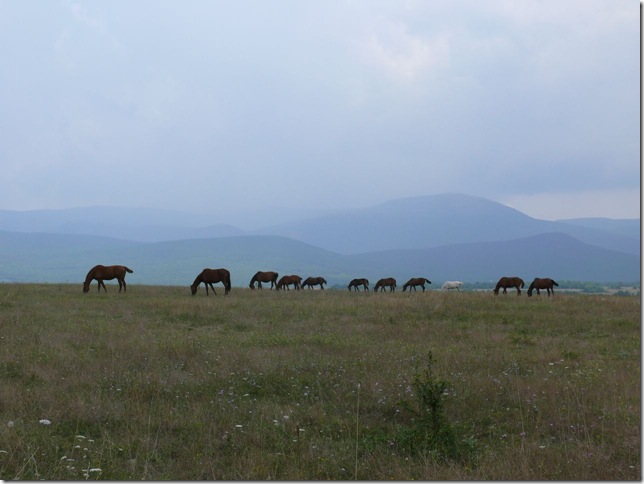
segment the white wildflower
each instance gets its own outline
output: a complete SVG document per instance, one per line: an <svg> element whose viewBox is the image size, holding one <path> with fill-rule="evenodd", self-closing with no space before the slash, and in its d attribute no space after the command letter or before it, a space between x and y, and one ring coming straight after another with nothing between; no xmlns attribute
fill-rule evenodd
<svg viewBox="0 0 644 484"><path fill-rule="evenodd" d="M51 421L47 419L40 419L39 422L40 424L45 425L50 425L51 423Z"/></svg>

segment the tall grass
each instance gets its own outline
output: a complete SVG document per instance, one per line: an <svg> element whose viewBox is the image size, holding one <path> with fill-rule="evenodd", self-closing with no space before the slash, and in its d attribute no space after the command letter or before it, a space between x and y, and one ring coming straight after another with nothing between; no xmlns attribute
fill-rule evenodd
<svg viewBox="0 0 644 484"><path fill-rule="evenodd" d="M555 299L493 295L489 292L364 294L345 291L253 291L235 288L229 296L189 295L189 288L128 285L128 293L82 293L79 285L1 285L0 294L0 479L283 479L510 479L641 480L640 442L640 299L633 297L557 295Z"/></svg>

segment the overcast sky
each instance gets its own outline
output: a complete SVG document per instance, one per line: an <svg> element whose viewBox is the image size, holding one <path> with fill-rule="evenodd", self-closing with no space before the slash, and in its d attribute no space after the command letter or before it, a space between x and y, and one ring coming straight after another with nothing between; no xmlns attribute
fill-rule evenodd
<svg viewBox="0 0 644 484"><path fill-rule="evenodd" d="M481 196L507 204L535 217L552 219L585 216L635 218L640 216L640 4L634 0L487 0L161 1L157 0L61 1L0 0L0 209L70 208L97 205L152 207L215 213L292 205L306 209L364 207L396 198L450 192Z"/></svg>

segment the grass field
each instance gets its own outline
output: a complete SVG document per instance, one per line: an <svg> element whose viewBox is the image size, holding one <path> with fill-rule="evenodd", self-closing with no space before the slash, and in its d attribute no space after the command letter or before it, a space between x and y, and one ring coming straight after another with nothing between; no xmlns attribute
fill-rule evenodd
<svg viewBox="0 0 644 484"><path fill-rule="evenodd" d="M476 292L367 294L344 291L255 291L234 288L229 296L206 296L203 286L193 298L186 287L129 286L125 295L108 285L108 294L82 293L80 285L3 284L0 293L0 478L25 480L132 479L322 480L333 479L407 480L484 479L507 480L641 480L641 309L639 297L557 295L554 299Z"/></svg>

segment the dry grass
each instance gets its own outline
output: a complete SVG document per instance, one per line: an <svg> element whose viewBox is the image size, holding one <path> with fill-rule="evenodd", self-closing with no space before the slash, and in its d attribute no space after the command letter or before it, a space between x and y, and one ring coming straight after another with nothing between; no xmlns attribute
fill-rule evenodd
<svg viewBox="0 0 644 484"><path fill-rule="evenodd" d="M4 285L0 287L0 479L355 479L418 479L589 480L641 479L640 460L640 299L633 297L557 295L555 300L476 293L353 294L343 291L254 291L234 288L230 296L190 296L187 288L130 286L128 293L84 294L73 285ZM446 457L431 451L409 452L402 440L417 425L405 406L416 398L413 377L432 351L436 375L449 384L442 397L446 417L462 454Z"/></svg>

